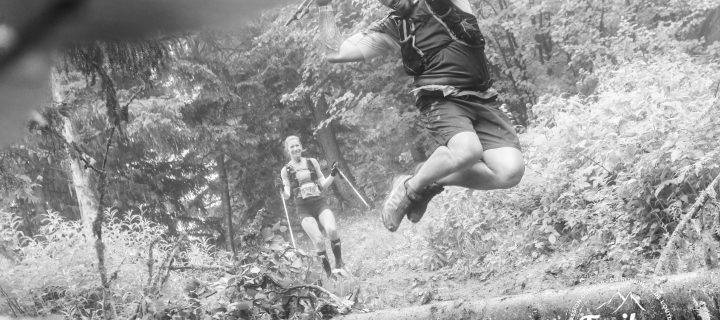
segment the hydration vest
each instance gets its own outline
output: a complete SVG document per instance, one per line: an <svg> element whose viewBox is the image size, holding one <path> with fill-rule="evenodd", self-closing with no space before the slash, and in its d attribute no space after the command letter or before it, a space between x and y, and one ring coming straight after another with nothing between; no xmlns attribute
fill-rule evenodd
<svg viewBox="0 0 720 320"><path fill-rule="evenodd" d="M398 12L391 13L391 19L395 20L399 30L402 61L406 73L411 76L419 76L425 72L428 59L453 42L457 42L472 49L475 58L482 67L479 75L480 81L476 90L484 91L490 88L493 82L490 75L486 56L484 52L485 40L480 30L476 17L472 14L464 11L452 4L450 0L415 0L415 7L410 15L401 16ZM450 40L436 45L428 50L423 51L416 46L415 38L417 31L424 27L427 27L431 20L436 20L449 36Z"/></svg>
<svg viewBox="0 0 720 320"><path fill-rule="evenodd" d="M297 177L297 172L293 166L289 162L286 166L287 171L289 180L291 185L290 186L291 198L298 198L300 195L300 187L301 187L299 179ZM315 167L311 161L310 158L306 158L305 161L307 169L310 173L310 179L316 186L318 177Z"/></svg>

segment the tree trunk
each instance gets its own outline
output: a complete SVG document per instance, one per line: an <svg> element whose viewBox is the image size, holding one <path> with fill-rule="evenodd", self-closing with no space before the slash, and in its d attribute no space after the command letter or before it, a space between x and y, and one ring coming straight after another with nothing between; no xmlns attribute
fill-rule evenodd
<svg viewBox="0 0 720 320"><path fill-rule="evenodd" d="M358 188L355 179L340 150L335 131L335 123L331 121L316 131L318 139L329 165L336 161L338 162L340 169L352 185L356 187L365 200L369 200L362 189ZM341 182L340 177L336 177L337 179L333 185L333 189L339 197L340 201L347 203L355 207L364 208L362 202L354 192L347 182ZM328 111L328 104L324 94L321 92L316 105L308 94L305 97L305 102L312 111L315 124L317 128L326 120Z"/></svg>
<svg viewBox="0 0 720 320"><path fill-rule="evenodd" d="M92 236L92 224L98 212L98 205L94 191L91 185L91 172L85 169L78 158L79 156L72 146L76 143L76 133L72 124L72 120L68 117L62 117L62 135L68 146L67 154L68 152L67 166L78 203L78 207L80 212L82 225L85 232L89 237ZM61 105L64 99L63 94L59 88L60 80L57 70L53 70L51 84L52 97L54 105Z"/></svg>
<svg viewBox="0 0 720 320"><path fill-rule="evenodd" d="M710 12L706 19L703 23L701 27L701 36L705 37L706 43L711 44L717 41L720 41L720 5Z"/></svg>
<svg viewBox="0 0 720 320"><path fill-rule="evenodd" d="M335 318L339 320L379 320L390 319L394 320L413 319L503 319L507 320L548 319L671 319L706 319L717 319L720 295L720 273L708 271L642 280L630 279L623 282L605 283L559 290L548 290L537 293L464 301L445 301L431 304L360 314L352 314ZM698 318L692 314L705 315Z"/></svg>
<svg viewBox="0 0 720 320"><path fill-rule="evenodd" d="M239 213L236 222L239 226L243 226L248 218L252 213L250 210L251 205L249 199L253 196L248 191L243 188L243 182L242 184L244 173L240 169L238 173L234 178L235 182L229 190L235 191L231 198L232 204L234 207L234 211ZM234 160L232 157L230 159ZM226 169L227 172L227 166Z"/></svg>
<svg viewBox="0 0 720 320"><path fill-rule="evenodd" d="M86 230L88 235L92 235L92 225L98 210L98 206L94 192L91 185L90 171L84 169L82 164L75 154L75 150L68 150L68 162L74 188L81 216L83 226ZM75 144L75 136L76 134L72 125L72 121L68 118L63 118L63 136L70 145Z"/></svg>
<svg viewBox="0 0 720 320"><path fill-rule="evenodd" d="M227 248L233 255L233 259L236 255L236 252L233 240L234 236L232 218L232 209L229 190L229 186L226 168L225 165L225 155L223 152L215 158L218 166L218 172L220 180L220 187L222 205L222 209L226 217L227 228L226 237Z"/></svg>

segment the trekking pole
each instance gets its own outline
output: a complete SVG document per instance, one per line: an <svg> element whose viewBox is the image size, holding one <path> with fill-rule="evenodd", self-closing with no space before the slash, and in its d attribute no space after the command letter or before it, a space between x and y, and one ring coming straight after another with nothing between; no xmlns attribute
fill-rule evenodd
<svg viewBox="0 0 720 320"><path fill-rule="evenodd" d="M294 249L297 249L292 229L291 224L288 213L285 200L283 195L283 191L280 191L281 198L283 205L284 210L288 224L288 226L291 238L292 244Z"/></svg>
<svg viewBox="0 0 720 320"><path fill-rule="evenodd" d="M293 16L288 19L285 24L285 26L287 26L292 22L301 18L305 15L309 9L310 5L312 4L312 0L304 0L296 10L293 15Z"/></svg>
<svg viewBox="0 0 720 320"><path fill-rule="evenodd" d="M338 169L337 171L345 181L347 181L348 184L355 193L365 205L369 208L371 208L370 206L362 196L353 185L347 178L343 173L342 171Z"/></svg>

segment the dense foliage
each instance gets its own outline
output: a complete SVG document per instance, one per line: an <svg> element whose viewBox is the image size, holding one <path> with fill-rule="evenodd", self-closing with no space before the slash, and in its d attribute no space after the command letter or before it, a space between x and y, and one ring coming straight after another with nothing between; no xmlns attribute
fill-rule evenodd
<svg viewBox="0 0 720 320"><path fill-rule="evenodd" d="M0 285L25 312L58 312L79 317L95 314L144 317L153 314L221 314L254 319L323 316L343 310L343 301L328 300L313 284L319 276L308 269L315 262L302 252L288 253L283 208L273 183L285 159L281 139L290 134L301 135L308 155L323 159L328 152L320 141L320 128L333 127L333 137L362 191L379 204L394 174L411 170L437 146L417 124L410 79L404 76L396 53L364 63L329 65L325 60L314 5L309 15L285 28L289 8L269 12L239 32L205 31L140 43L82 43L59 56L52 91L56 100L43 110L44 120L31 123L26 138L0 152L0 269ZM558 265L560 272L578 269L582 277L617 269L624 276L648 274L681 219L720 171L719 42L706 43L720 8L712 1L584 1L474 1L488 43L487 50L501 98L518 123L527 166L525 178L517 188L488 192L451 189L432 202L429 216L435 223L419 243L426 254L410 263L431 270L443 268L469 275L490 275L551 257L554 252L573 252ZM712 197L684 229L671 265L676 271L716 265L720 230L717 201ZM375 0L334 2L338 27L343 34L358 32L386 13ZM83 230L83 216L97 217L93 235ZM96 211L89 213L80 202L82 195L96 201ZM82 178L90 188L77 186ZM328 114L315 112L327 106Z"/></svg>
<svg viewBox="0 0 720 320"><path fill-rule="evenodd" d="M718 174L718 108L720 104L716 96L718 63L699 63L685 54L672 57L654 57L649 61L636 60L620 66L601 68L595 73L599 86L592 96L543 97L533 108L534 123L522 137L528 169L522 183L514 189L486 193L455 191L445 195L437 210L444 212L439 224L430 233L427 265L435 268L449 263L461 266L481 266L489 270L467 270L472 272L499 271L507 261L506 253L516 256L509 260L524 263L552 253L581 247L584 256L570 259L564 269L586 268L592 263L610 260L609 270L622 270L625 277L652 273L655 261L681 217L695 202L698 196ZM687 231L677 251L675 267L690 270L717 262L719 224L717 203L710 203L692 220L694 227ZM598 269L586 269L587 273L597 273Z"/></svg>
<svg viewBox="0 0 720 320"><path fill-rule="evenodd" d="M261 229L263 212L239 233L249 246L235 261L227 251L219 250L202 239L165 238L163 228L139 215L120 217L108 211L105 227L106 263L111 272L111 290L105 290L100 286L92 245L83 235L81 226L76 221L65 221L55 213L48 213L45 225L35 238L19 236L11 232L17 224L10 214L2 212L0 216L3 229L0 240L11 242L20 249L15 251L18 264L2 265L5 271L0 280L8 288L10 314L61 314L70 318L93 318L109 316L126 319L138 319L180 317L184 319L203 319L206 314L221 317L263 319L302 316L308 319L326 317L345 312L352 304L315 285L308 285L318 281L318 276L309 270L313 262L303 250L292 250L279 234L286 232L283 226Z"/></svg>
<svg viewBox="0 0 720 320"><path fill-rule="evenodd" d="M582 56L594 55L592 67L579 72L576 92L543 95L528 113L532 123L522 138L528 170L520 187L507 191L498 191L480 196L477 201L463 192L448 196L443 205L443 222L430 233L426 265L433 268L449 264L464 268L486 261L486 266L468 272L497 272L508 260L507 253L513 256L514 264L522 264L555 252L582 248L578 255L570 257L558 267L564 271L580 270L579 278L619 269L623 276L652 273L656 259L680 220L691 208L700 194L720 172L717 164L718 60L717 43L706 47L686 36L697 22L695 13L684 8L667 6L663 14L655 13L655 20L663 17L663 23L651 23L639 13L631 19L616 21L613 30L588 41L593 47L563 42ZM711 202L691 220L693 227L684 232L670 265L675 270L692 270L703 266L712 267L717 264L719 225L716 202ZM668 15L684 18L674 22ZM690 8L704 8L700 3Z"/></svg>

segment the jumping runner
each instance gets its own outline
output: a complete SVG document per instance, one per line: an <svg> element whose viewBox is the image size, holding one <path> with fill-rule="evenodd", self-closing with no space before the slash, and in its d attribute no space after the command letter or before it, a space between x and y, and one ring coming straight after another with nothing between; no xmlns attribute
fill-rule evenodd
<svg viewBox="0 0 720 320"><path fill-rule="evenodd" d="M517 135L507 116L499 109L498 93L493 87L484 50L485 41L481 33L471 5L468 0L379 0L392 10L387 16L377 21L366 30L347 38L336 52L326 56L327 62L336 63L365 61L393 50L400 52L406 73L414 78L416 105L421 113L421 123L430 130L440 145L425 162L418 167L413 175L398 175L393 181L391 190L383 205L382 219L387 230L396 231L405 215L414 223L422 218L431 199L443 190L443 186L458 186L480 190L511 188L518 184L524 173L524 162ZM319 6L327 5L330 0L316 0Z"/></svg>

